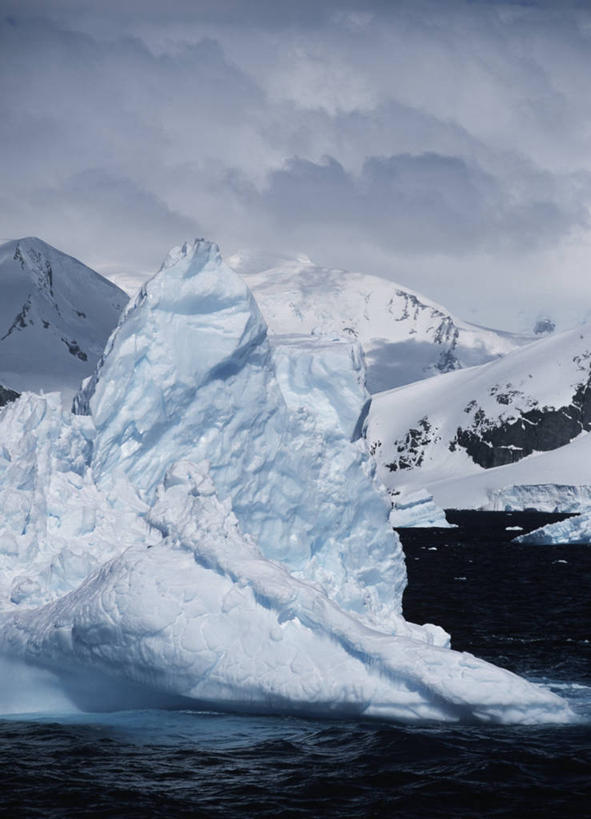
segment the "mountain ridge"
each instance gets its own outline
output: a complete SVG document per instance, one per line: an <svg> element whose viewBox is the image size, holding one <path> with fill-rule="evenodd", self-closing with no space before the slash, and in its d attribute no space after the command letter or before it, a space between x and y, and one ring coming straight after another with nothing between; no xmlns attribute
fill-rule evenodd
<svg viewBox="0 0 591 819"><path fill-rule="evenodd" d="M0 311L0 382L5 388L19 392L27 390L39 392L57 390L69 395L75 392L81 380L91 373L128 299L125 293L113 283L68 254L63 253L37 237L25 237L7 241L0 245L0 285L3 295Z"/></svg>
<svg viewBox="0 0 591 819"><path fill-rule="evenodd" d="M357 339L364 349L368 372L368 387L371 393L376 393L442 373L487 362L536 340L535 336L500 331L465 322L438 303L407 287L376 276L317 265L304 255L291 257L243 251L229 257L228 264L243 276L256 299L272 334L293 333L339 335Z"/></svg>

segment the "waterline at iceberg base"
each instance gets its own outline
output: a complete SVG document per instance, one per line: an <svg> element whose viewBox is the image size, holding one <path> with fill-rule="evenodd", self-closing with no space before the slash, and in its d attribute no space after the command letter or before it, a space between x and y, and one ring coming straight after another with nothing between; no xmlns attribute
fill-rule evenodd
<svg viewBox="0 0 591 819"><path fill-rule="evenodd" d="M240 277L224 264L216 246L198 239L172 251L161 269L130 304L109 341L97 370L75 400L76 415L61 411L57 397L26 394L0 413L0 538L1 652L5 661L30 670L40 687L47 686L77 707L93 710L160 703L261 712L372 716L404 720L474 720L523 723L572 721L573 713L561 698L507 671L448 647L448 635L435 625L416 626L403 620L401 603L406 577L403 552L388 520L389 504L385 491L376 484L363 433L368 404L362 355L355 343L308 337L269 338L255 301ZM34 696L28 704L0 689L0 710L38 710Z"/></svg>

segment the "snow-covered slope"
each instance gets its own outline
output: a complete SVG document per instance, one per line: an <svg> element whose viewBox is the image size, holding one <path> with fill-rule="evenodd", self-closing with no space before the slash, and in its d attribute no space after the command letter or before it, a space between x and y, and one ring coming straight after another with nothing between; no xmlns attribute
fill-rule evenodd
<svg viewBox="0 0 591 819"><path fill-rule="evenodd" d="M64 254L37 238L25 238L0 244L0 384L15 391L65 390L70 397L77 389L82 379L92 373L109 335L117 323L120 314L127 301L126 293L75 259Z"/></svg>
<svg viewBox="0 0 591 819"><path fill-rule="evenodd" d="M230 257L229 264L245 278L257 301L271 333L299 333L343 336L358 340L365 351L368 371L368 389L373 393L402 385L440 373L478 364L494 359L528 342L534 338L487 329L458 320L444 308L412 290L378 277L318 266L305 257L293 259L243 252Z"/></svg>
<svg viewBox="0 0 591 819"><path fill-rule="evenodd" d="M585 327L543 339L482 366L455 372L375 396L370 413L368 438L379 465L379 473L391 491L411 491L426 487L443 507L499 506L502 496L492 491L519 484L534 486L541 484L585 485L591 483L588 455L590 444L587 432L591 427L591 392L589 388L591 360L591 330ZM535 498L547 499L550 489L533 489L521 492L525 506L536 506Z"/></svg>
<svg viewBox="0 0 591 819"><path fill-rule="evenodd" d="M42 674L80 707L138 707L155 702L248 710L421 719L566 722L573 716L563 701L546 690L466 654L450 651L441 628L408 624L399 613L406 574L399 542L388 523L389 504L372 477L372 463L360 434L366 405L362 361L357 345L290 339L271 347L260 312L243 282L223 263L215 246L200 240L176 249L126 312L95 375L76 404L91 416L62 414L53 397L25 395L0 412L0 505L2 516L0 654Z"/></svg>

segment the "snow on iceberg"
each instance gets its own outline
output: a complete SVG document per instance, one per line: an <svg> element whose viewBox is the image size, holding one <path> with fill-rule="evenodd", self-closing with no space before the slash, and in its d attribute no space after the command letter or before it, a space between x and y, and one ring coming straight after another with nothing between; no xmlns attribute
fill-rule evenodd
<svg viewBox="0 0 591 819"><path fill-rule="evenodd" d="M136 706L158 696L164 702L232 709L420 719L565 722L573 718L568 706L554 694L472 656L450 650L441 628L408 624L401 615L401 596L406 580L401 544L389 526L387 494L374 484L372 464L360 435L367 403L361 355L354 344L289 340L270 345L257 305L239 277L223 264L216 246L198 240L173 251L160 272L140 292L109 341L101 363L75 404L91 416L62 414L51 398L26 395L0 414L0 440L26 441L29 430L38 429L40 447L32 443L21 464L16 444L1 462L0 504L7 513L0 625L0 650L4 656L52 674L75 704L86 708ZM20 571L39 586L22 597L12 593ZM19 542L23 521L40 533ZM66 551L83 559L68 562Z"/></svg>

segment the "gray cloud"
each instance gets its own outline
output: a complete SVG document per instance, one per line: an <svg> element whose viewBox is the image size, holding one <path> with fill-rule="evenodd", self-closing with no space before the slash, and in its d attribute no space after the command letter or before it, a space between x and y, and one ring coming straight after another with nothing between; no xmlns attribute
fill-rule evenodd
<svg viewBox="0 0 591 819"><path fill-rule="evenodd" d="M568 184L552 179L548 185L538 178L528 179L526 171L522 175L520 192L512 190L507 183L458 157L426 153L418 155L403 154L387 157L371 157L366 160L358 177L352 176L332 157L319 164L300 159L290 160L285 168L272 174L269 188L262 197L270 215L281 223L342 222L364 232L393 249L408 253L427 252L464 254L474 250L519 253L555 242L573 229L587 227L587 213L578 197L557 189ZM585 194L589 194L589 185L585 184Z"/></svg>
<svg viewBox="0 0 591 819"><path fill-rule="evenodd" d="M200 0L101 2L78 0L3 0L0 12L1 192L2 235L36 234L131 284L157 268L167 248L193 233L208 234L230 252L242 245L309 254L326 265L352 266L402 281L466 315L489 323L516 327L542 312L551 312L565 323L582 317L584 301L591 301L589 228L591 109L586 80L591 74L591 14L584 3L560 3L388 1L303 2Z"/></svg>

